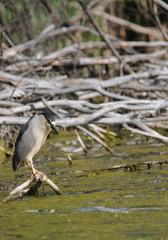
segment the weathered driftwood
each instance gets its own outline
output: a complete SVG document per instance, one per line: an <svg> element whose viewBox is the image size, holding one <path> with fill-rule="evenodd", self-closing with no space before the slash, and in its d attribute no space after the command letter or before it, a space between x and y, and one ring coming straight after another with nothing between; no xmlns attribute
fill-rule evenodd
<svg viewBox="0 0 168 240"><path fill-rule="evenodd" d="M166 120L165 116L161 118L156 118L158 112L168 107L168 101L166 100L131 100L119 101L115 102L111 102L99 104L94 104L87 101L79 100L72 100L62 99L58 100L46 101L49 106L59 107L59 111L64 110L72 109L76 111L75 116L69 116L69 113L60 113L63 119L57 119L56 124L61 127L64 128L70 127L85 126L91 123L100 124L110 125L121 124L132 124L137 126L136 118L135 115L139 114L139 121L140 121L147 125L153 122ZM0 109L1 116L0 117L0 124L15 125L19 124L20 125L24 124L29 118L23 117L13 117L17 113L23 113L32 109L38 110L42 110L46 105L40 100L39 102L25 106L14 107L10 110L4 108ZM130 111L130 114L120 114L116 112L123 110ZM149 118L148 116L149 114L154 115Z"/></svg>
<svg viewBox="0 0 168 240"><path fill-rule="evenodd" d="M96 11L92 12L95 13L93 14L99 16L117 25L123 26L135 32L140 32L138 33L149 35L155 38L156 39L160 39L162 38L161 34L158 30L150 28L144 27L134 23L132 23L124 19L122 19L118 17L110 15L101 11L96 10Z"/></svg>
<svg viewBox="0 0 168 240"><path fill-rule="evenodd" d="M50 55L39 58L41 59L34 60L30 59L26 59L17 63L12 64L7 66L4 71L19 72L23 72L27 70L31 67L31 68L40 66L41 67L50 64L54 67L54 66L58 67L71 67L75 66L78 67L86 66L99 65L110 65L119 63L119 62L118 58L114 57L97 57L93 58L85 57L76 58L76 59L72 58L72 59L66 58L62 60L58 58L65 56L64 55L70 54L77 53L80 51L80 44L78 49L77 44L73 45L75 46L71 46L65 49L61 49L60 51L53 53ZM153 61L154 59L158 59L162 57L166 54L167 54L166 50L161 50L155 53L130 55L125 55L120 57L120 59L123 64L132 63L144 62L149 61Z"/></svg>
<svg viewBox="0 0 168 240"><path fill-rule="evenodd" d="M114 46L118 49L119 48L124 49L136 47L137 48L145 47L150 48L163 47L167 47L168 45L167 41L153 41L149 42L141 41L133 41L131 42L118 40L120 41L115 41L113 42ZM64 51L64 54L68 54L73 53L77 51L87 51L85 50L100 48L98 49L105 48L106 48L106 44L103 42L80 42L82 43L71 45L68 52ZM30 63L32 67L33 66L31 63L31 59L27 58L23 55L21 60L20 58L17 63L7 66L6 69L15 72L20 72L26 70L26 68L29 62ZM33 41L37 42L37 39L36 39L26 43L25 44L16 46L12 48L8 49L3 53L4 55L4 59L8 58L8 56L17 54L17 52L21 52L27 49L31 42L34 47L34 43ZM45 57L42 57L36 60L43 65L43 63L41 60ZM117 58L113 58L113 62L111 63L115 63L118 62ZM59 62L60 66L61 64L65 63L58 59L58 61L57 66ZM54 57L53 59L52 57L51 62L54 61ZM57 58L56 52L55 54L55 58ZM34 59L38 58L34 55ZM144 60L146 60L145 55L144 56ZM126 56L122 56L123 59ZM109 64L112 62L106 62ZM102 57L102 61L103 63L103 59ZM56 66L56 62L55 60L55 64ZM33 63L32 61L33 65L35 62ZM133 57L132 60L133 62Z"/></svg>
<svg viewBox="0 0 168 240"><path fill-rule="evenodd" d="M12 199L20 198L27 194L28 195L30 195L38 193L38 188L43 184L41 183L45 183L47 184L59 195L63 194L62 192L52 180L47 177L44 173L40 172L39 171L36 175L32 175L29 179L22 184L18 186L13 190L10 192L8 196L4 198L3 202L7 202Z"/></svg>
<svg viewBox="0 0 168 240"><path fill-rule="evenodd" d="M74 60L75 59L59 60L53 61L52 66L66 66L64 67L71 66L75 66L77 67L81 66L104 65L109 65L115 64L119 62L117 58L115 57L97 57L93 58L89 57L81 57ZM160 58L166 54L167 54L167 52L166 50L162 50L155 53L147 54L143 54L129 55L125 55L121 57L120 58L123 63L135 63L139 62L152 61L155 59ZM11 66L9 65L6 70L11 70L15 71L16 65Z"/></svg>
<svg viewBox="0 0 168 240"><path fill-rule="evenodd" d="M168 69L151 70L142 72L123 76L116 77L109 79L105 81L94 78L82 79L68 79L60 78L53 80L46 79L40 80L42 79L22 77L4 72L0 71L0 82L12 83L13 85L17 87L15 90L9 91L8 95L3 93L2 97L0 92L0 99L4 99L8 97L17 97L17 95L14 96L15 92L19 91L19 94L23 96L29 94L34 95L32 94L40 95L44 94L52 96L56 94L61 95L71 93L75 93L79 91L88 91L90 90L99 92L106 96L107 95L111 94L109 97L122 99L125 97L118 94L110 92L106 92L102 91L108 88L117 87L122 85L133 81L137 81L143 79L158 79L165 76L167 79L168 73ZM128 99L130 97L124 96Z"/></svg>
<svg viewBox="0 0 168 240"><path fill-rule="evenodd" d="M153 2L154 2L159 6L166 10L167 12L168 10L168 4L162 0L153 0Z"/></svg>
<svg viewBox="0 0 168 240"><path fill-rule="evenodd" d="M40 45L46 41L52 39L54 39L55 36L59 36L79 31L80 32L90 32L95 35L99 35L96 31L88 27L80 26L76 26L78 25L68 27L64 27L60 29L56 29L54 25L50 25L46 27L37 38L27 42L14 46L3 51L2 59L7 60L11 58L23 60L19 56L19 54L29 49L30 50L36 49L34 48L39 45ZM109 39L113 40L116 39L109 34L106 34L104 33ZM97 47L97 44L93 42L93 46L96 44ZM101 45L105 45L103 44L101 43Z"/></svg>
<svg viewBox="0 0 168 240"><path fill-rule="evenodd" d="M168 164L168 161L164 160L159 161L155 160L156 161L139 161L135 163L129 164L123 164L115 165L111 167L98 169L86 170L79 174L79 178L80 177L88 176L91 172L91 174L93 173L100 174L107 171L117 171L121 170L123 171L128 170L132 172L132 171L136 171L140 170L144 167L147 167L148 170L150 170L152 166L159 165L161 168L164 164Z"/></svg>

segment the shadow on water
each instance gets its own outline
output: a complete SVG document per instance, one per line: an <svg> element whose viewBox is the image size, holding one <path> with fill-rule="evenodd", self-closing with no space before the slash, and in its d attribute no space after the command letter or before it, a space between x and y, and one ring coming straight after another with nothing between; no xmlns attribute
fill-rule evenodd
<svg viewBox="0 0 168 240"><path fill-rule="evenodd" d="M105 171L111 166L122 164L127 164L140 161L150 161L161 160L163 161L167 159L167 147L160 144L147 145L137 144L122 144L114 148L115 153L113 156L105 152L98 148L90 151L86 157L82 152L79 147L75 147L75 142L73 145L73 150L68 146L73 143L69 140L69 144L63 149L54 142L56 140L51 137L46 146L37 157L36 164L39 170L44 171L64 192L63 196L54 195L51 189L45 186L41 190L39 196L33 197L28 197L18 200L12 201L6 204L0 205L0 239L6 240L19 239L72 239L120 239L167 239L168 233L167 223L168 215L168 166L164 164L161 166L157 165L153 166L150 170L144 167L137 171L131 172L127 170L111 171ZM17 173L13 174L10 165L10 161L1 164L0 177L1 201L12 188L26 180L30 174L29 170L25 168L20 169ZM66 159L67 153L71 153L73 160L71 166Z"/></svg>

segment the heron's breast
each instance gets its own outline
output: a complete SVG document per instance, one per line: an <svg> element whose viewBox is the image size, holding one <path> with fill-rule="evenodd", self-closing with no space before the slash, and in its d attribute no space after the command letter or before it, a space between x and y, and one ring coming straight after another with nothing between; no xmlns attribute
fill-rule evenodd
<svg viewBox="0 0 168 240"><path fill-rule="evenodd" d="M51 130L48 128L46 120L45 122L41 122L41 124L37 123L39 124L34 124L32 128L32 136L34 141L34 145L31 150L28 154L26 158L29 159L33 158L39 151L46 139L46 138Z"/></svg>

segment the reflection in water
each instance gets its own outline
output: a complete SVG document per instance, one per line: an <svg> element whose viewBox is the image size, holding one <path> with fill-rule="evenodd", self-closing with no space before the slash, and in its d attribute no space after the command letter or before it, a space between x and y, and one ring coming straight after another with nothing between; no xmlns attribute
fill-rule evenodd
<svg viewBox="0 0 168 240"><path fill-rule="evenodd" d="M87 213L88 212L101 212L118 213L126 213L140 211L168 211L168 208L164 207L134 207L126 208L128 207L122 208L112 208L101 206L97 206L93 207L82 207L80 208L76 211L75 212ZM58 214L62 213L57 209L28 209L24 212L31 213L48 213L52 214L54 213ZM62 212L63 213L65 214L65 212Z"/></svg>
<svg viewBox="0 0 168 240"><path fill-rule="evenodd" d="M168 208L158 207L144 207L122 208L110 208L102 206L98 206L94 207L84 207L77 210L80 212L101 212L118 213L126 213L136 211L167 211L168 209Z"/></svg>

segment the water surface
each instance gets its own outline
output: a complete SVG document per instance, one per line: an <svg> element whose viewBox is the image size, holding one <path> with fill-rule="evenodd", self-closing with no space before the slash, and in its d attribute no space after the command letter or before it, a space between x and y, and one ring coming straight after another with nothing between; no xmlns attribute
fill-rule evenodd
<svg viewBox="0 0 168 240"><path fill-rule="evenodd" d="M51 137L36 159L36 165L38 169L43 171L59 186L64 193L63 197L54 194L51 189L46 186L40 190L40 196L32 197L25 197L24 199L16 200L0 205L0 239L6 240L19 239L52 239L67 240L82 239L103 240L112 239L116 240L127 239L168 239L168 167L166 164L153 166L149 169L144 166L137 171L122 170L116 171L107 170L112 166L122 164L130 164L145 161L166 160L168 156L168 150L166 146L156 143L129 142L114 146L114 156L106 152L96 145L93 149L89 150L88 155L84 155L81 151L80 147L71 138L63 145L57 142L54 137ZM30 174L29 169L23 168L14 174L11 169L10 158L1 164L0 177L0 190L1 188L0 200L7 195L10 190L27 179ZM70 165L66 159L67 154L72 154L72 165Z"/></svg>

